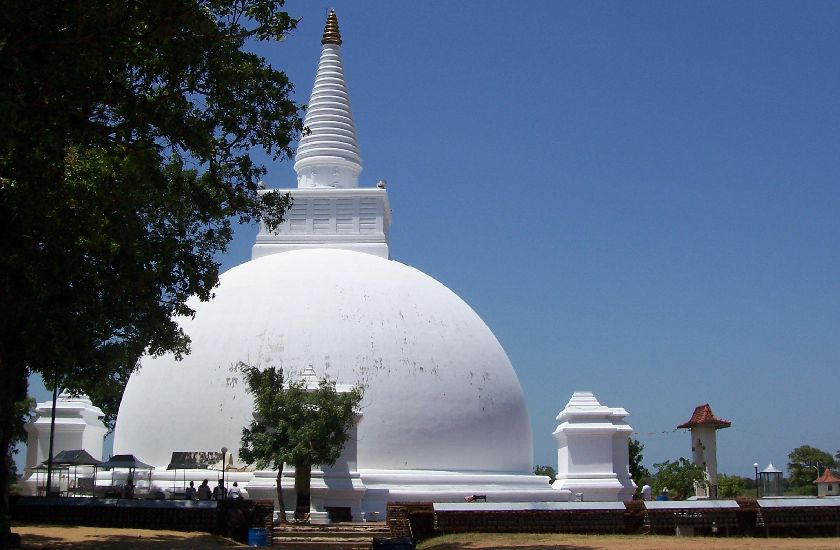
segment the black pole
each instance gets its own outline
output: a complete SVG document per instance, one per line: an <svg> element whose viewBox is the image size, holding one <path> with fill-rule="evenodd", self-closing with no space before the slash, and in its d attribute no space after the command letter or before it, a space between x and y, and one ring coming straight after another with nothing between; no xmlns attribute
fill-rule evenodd
<svg viewBox="0 0 840 550"><path fill-rule="evenodd" d="M226 494L227 492L225 486L225 459L227 451L226 448L223 448L222 451L222 500L226 500Z"/></svg>
<svg viewBox="0 0 840 550"><path fill-rule="evenodd" d="M53 391L51 420L50 425L50 434L48 456L47 481L45 495L49 496L51 487L51 483L53 460L54 432L55 419L58 390L57 375L56 378Z"/></svg>
<svg viewBox="0 0 840 550"><path fill-rule="evenodd" d="M756 498L759 498L759 485L758 468L759 467L755 466L755 476L756 494Z"/></svg>

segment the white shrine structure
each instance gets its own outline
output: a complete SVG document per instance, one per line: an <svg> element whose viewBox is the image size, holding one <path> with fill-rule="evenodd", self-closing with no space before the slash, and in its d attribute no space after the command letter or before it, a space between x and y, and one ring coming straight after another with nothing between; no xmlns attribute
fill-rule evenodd
<svg viewBox="0 0 840 550"><path fill-rule="evenodd" d="M55 422L53 442L54 455L63 450L86 449L94 459L102 460L103 442L107 429L102 420L104 415L101 409L97 407L85 396L74 397L62 391L56 400L55 413ZM25 471L31 473L33 469L48 459L53 405L52 400L37 403L33 420L24 426L27 433L27 453Z"/></svg>
<svg viewBox="0 0 840 550"><path fill-rule="evenodd" d="M702 467L706 470L707 485L703 486L698 483L695 487L695 493L698 498L717 498L718 477L716 453L716 430L731 427L731 421L718 418L714 415L708 403L696 407L691 417L687 422L680 424L677 428L690 430L692 449L692 463Z"/></svg>
<svg viewBox="0 0 840 550"><path fill-rule="evenodd" d="M296 158L297 188L289 189L295 202L277 232L260 229L250 260L222 274L213 301L189 303L197 314L177 320L192 339L191 353L179 362L172 356L146 357L127 385L116 423L113 453L129 453L158 467L152 479L164 489L172 485L173 473L165 470L173 451L238 450L242 428L249 423L254 408L237 365L281 366L289 376L299 376L307 371L343 384L363 384L365 392L355 436L345 449L345 456L333 467L312 471L312 521L325 517L328 506L349 509L354 520L383 516L388 501L464 502L464 497L478 493L496 502L569 501L570 492L551 489L546 477L533 475L531 426L518 378L500 343L478 315L452 291L422 272L390 258L389 237L391 213L384 183L368 188L357 187L362 165L340 53L341 38L335 13L330 12L323 37L321 56ZM275 471L232 471L225 478L239 483L252 498L275 498ZM287 467L283 485L293 486L293 472ZM293 510L293 491L287 490L286 509ZM186 472L197 480L207 476L205 472Z"/></svg>
<svg viewBox="0 0 840 550"><path fill-rule="evenodd" d="M566 406L557 416L558 426L553 434L558 444L558 465L556 479L553 484L554 489L571 491L579 500L594 501L620 501L631 500L636 488L629 474L629 439L633 429L624 421L628 414L624 408L612 408L602 405L591 391L575 391Z"/></svg>
<svg viewBox="0 0 840 550"><path fill-rule="evenodd" d="M335 13L330 11L322 40L322 52L296 158L297 188L285 190L295 199L282 225L273 232L262 226L253 247L251 260L222 274L212 301L190 301L195 317L176 319L192 340L191 353L179 361L172 355L144 358L125 389L115 428L113 454L130 454L154 466L150 487L171 495L179 484L221 477L216 470L167 470L173 455L232 449L224 476L228 484L236 481L250 498L276 499L276 472L254 470L236 457L243 428L252 420L253 404L239 366L278 367L312 387L323 376L336 382L339 392L360 383L365 390L361 410L342 456L334 466L312 470L311 521L327 521L330 508L356 520L383 519L388 501L459 503L478 494L489 503L566 502L576 493L589 502L630 500L634 489L628 470L628 427L625 409L603 407L591 392L576 392L557 418L558 476L552 487L545 476L534 475L531 427L520 384L508 357L489 328L463 300L435 279L391 258L389 246L390 209L384 181L367 188L357 186L362 165L340 53L341 38ZM87 401L74 401L87 427L83 439L71 439L71 421L63 419L71 401L63 400L57 424L55 451L80 447L101 459L104 426L93 421L103 414ZM30 464L46 460L43 423L50 421L42 403L30 432ZM294 470L287 465L283 473L285 509L294 511Z"/></svg>

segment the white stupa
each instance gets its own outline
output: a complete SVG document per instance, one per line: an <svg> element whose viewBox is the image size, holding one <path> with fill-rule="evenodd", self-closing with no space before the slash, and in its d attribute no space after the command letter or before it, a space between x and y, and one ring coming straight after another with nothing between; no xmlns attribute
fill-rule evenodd
<svg viewBox="0 0 840 550"><path fill-rule="evenodd" d="M173 451L212 451L224 447L237 451L243 427L250 421L253 407L236 364L280 367L293 376L306 372L347 385L361 383L366 388L361 417L343 458L334 468L313 472L313 517L329 507L349 507L355 520L383 515L387 501L462 502L467 495L482 494L490 501L568 501L569 491L551 490L545 477L533 476L531 427L518 379L501 345L477 314L460 298L438 281L407 265L390 259L388 244L390 212L385 185L360 189L357 182L362 166L340 55L341 39L335 14L329 13L321 56L295 164L298 180L293 207L276 233L261 229L253 249L253 259L222 274L215 298L207 303L192 302L195 318L178 320L192 339L192 353L179 363L171 356L145 358L127 386L116 425L113 453L130 453L159 467L153 478L164 488L172 484L172 473L164 471ZM273 498L275 472L229 472L252 497ZM292 509L291 491L287 491L287 509ZM192 472L194 478L206 477L206 472Z"/></svg>

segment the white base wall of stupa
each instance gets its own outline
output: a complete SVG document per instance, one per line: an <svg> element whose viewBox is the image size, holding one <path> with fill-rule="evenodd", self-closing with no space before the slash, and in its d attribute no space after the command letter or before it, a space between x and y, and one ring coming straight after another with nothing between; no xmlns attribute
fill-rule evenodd
<svg viewBox="0 0 840 550"><path fill-rule="evenodd" d="M550 486L547 477L534 475L490 472L461 472L413 470L366 470L338 473L313 469L311 481L311 522L316 523L327 523L327 507L349 507L354 521L380 521L386 518L386 507L389 502L407 502L464 503L466 497L477 495L485 496L487 502L567 502L572 500L572 492ZM205 478L213 488L222 473L217 470L168 470L159 468L152 472L150 490L162 492L168 499L181 492L192 480L197 488ZM279 509L276 491L276 471L260 470L256 471L226 471L225 484L229 489L236 481L245 498L257 500L272 500ZM284 505L289 517L293 515L295 506L294 469L287 466L283 471L282 486ZM111 481L110 472L100 472L97 478L97 491L104 492Z"/></svg>
<svg viewBox="0 0 840 550"><path fill-rule="evenodd" d="M581 474L577 476L568 476L556 479L552 486L556 490L567 491L572 495L572 499L588 502L620 502L632 499L635 488L631 481L627 480L623 483L613 474L606 474L594 472L590 474Z"/></svg>

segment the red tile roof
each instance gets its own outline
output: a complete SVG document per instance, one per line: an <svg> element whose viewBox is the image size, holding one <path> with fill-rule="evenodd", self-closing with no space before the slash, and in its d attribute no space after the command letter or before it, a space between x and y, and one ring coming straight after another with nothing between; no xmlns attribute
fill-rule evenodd
<svg viewBox="0 0 840 550"><path fill-rule="evenodd" d="M689 421L688 421L676 427L679 428L690 428L697 425L711 425L718 429L723 428L731 427L731 421L715 417L708 403L696 407Z"/></svg>
<svg viewBox="0 0 840 550"><path fill-rule="evenodd" d="M840 479L833 475L830 469L826 468L823 474L813 482L816 483L840 483Z"/></svg>

